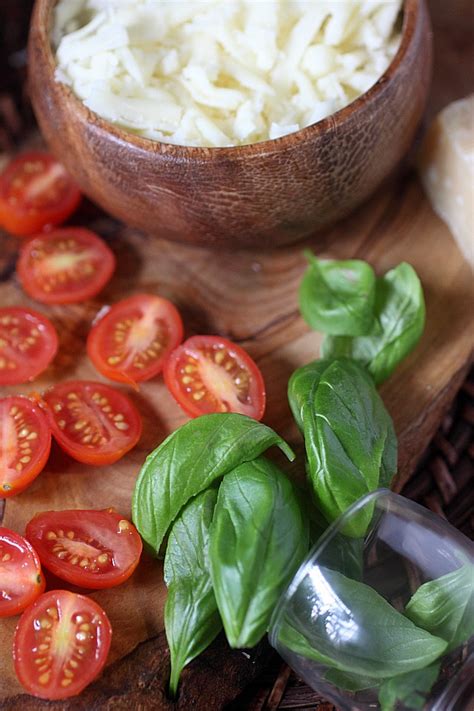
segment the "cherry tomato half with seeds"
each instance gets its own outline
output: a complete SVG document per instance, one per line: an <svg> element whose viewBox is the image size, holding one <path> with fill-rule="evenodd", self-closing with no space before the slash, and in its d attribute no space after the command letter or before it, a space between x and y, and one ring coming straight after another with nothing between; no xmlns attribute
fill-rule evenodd
<svg viewBox="0 0 474 711"><path fill-rule="evenodd" d="M220 412L231 412L243 414L258 420L262 419L265 409L266 397L264 380L258 366L242 348L223 338L215 336L194 336L187 340L171 354L164 367L164 377L166 385L177 402L188 415L194 417L204 414Z"/></svg>
<svg viewBox="0 0 474 711"><path fill-rule="evenodd" d="M10 385L24 383L32 380L46 369L55 357L58 347L58 339L56 331L49 319L35 311L19 307L0 308L0 385Z"/></svg>
<svg viewBox="0 0 474 711"><path fill-rule="evenodd" d="M131 576L138 564L142 551L142 541L135 527L118 513L110 510L68 510L64 511L50 511L37 514L26 526L26 536L37 552L44 567L60 578L78 586L91 589L107 588L121 584Z"/></svg>
<svg viewBox="0 0 474 711"><path fill-rule="evenodd" d="M49 456L51 445L51 432L46 416L39 405L26 397L18 396L11 396L0 400L0 497L7 498L17 494L24 490L36 477L43 469Z"/></svg>
<svg viewBox="0 0 474 711"><path fill-rule="evenodd" d="M91 298L100 292L111 278L116 264L114 254L101 238L89 230L71 227L59 229L47 234L36 236L22 246L17 267L18 276L26 293L34 299L47 304L56 304L77 303Z"/></svg>
<svg viewBox="0 0 474 711"><path fill-rule="evenodd" d="M19 614L38 598L45 589L45 580L41 570L40 561L35 551L27 540L17 533L6 528L0 526L0 617L13 616Z"/></svg>
<svg viewBox="0 0 474 711"><path fill-rule="evenodd" d="M78 694L97 677L105 665L111 644L112 630L108 617L102 608L91 598L63 590L54 590L41 595L23 614L16 629L13 646L14 667L19 681L29 694L43 699L54 700L67 698Z"/></svg>
<svg viewBox="0 0 474 711"><path fill-rule="evenodd" d="M147 294L138 294L117 303L94 325L88 336L87 347L88 354L97 370L106 377L116 381L126 382L134 384L154 377L160 372L167 357L183 340L183 325L179 313L173 304L165 298Z"/></svg>
<svg viewBox="0 0 474 711"><path fill-rule="evenodd" d="M115 462L136 445L141 436L142 424L139 413L128 397L112 387L94 381L66 381L51 388L43 394L43 400L53 436L61 447L72 457L78 461L86 464L99 465L111 464Z"/></svg>
<svg viewBox="0 0 474 711"><path fill-rule="evenodd" d="M62 165L50 154L39 152L29 152L11 161L0 176L0 224L9 232L18 236L25 236L40 232L44 227L62 224L78 207L81 197L80 191Z"/></svg>

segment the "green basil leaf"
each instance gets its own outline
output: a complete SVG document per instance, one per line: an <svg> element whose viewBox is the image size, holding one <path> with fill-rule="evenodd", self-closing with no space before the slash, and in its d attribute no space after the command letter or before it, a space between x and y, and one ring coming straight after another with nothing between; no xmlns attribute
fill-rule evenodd
<svg viewBox="0 0 474 711"><path fill-rule="evenodd" d="M358 260L335 261L317 259L311 252L305 252L310 264L302 280L299 291L299 302L302 316L311 328L328 334L358 336L370 333L374 321L375 283L375 275L373 269L366 262Z"/></svg>
<svg viewBox="0 0 474 711"><path fill-rule="evenodd" d="M474 565L467 563L455 571L421 585L411 598L406 607L405 614L417 625L444 639L448 642L447 652L454 649L469 639L474 633Z"/></svg>
<svg viewBox="0 0 474 711"><path fill-rule="evenodd" d="M292 484L275 465L262 457L241 465L225 476L220 486L211 532L210 549L211 572L214 590L228 641L231 647L250 647L255 645L267 631L271 615L280 595L308 551L308 527Z"/></svg>
<svg viewBox="0 0 474 711"><path fill-rule="evenodd" d="M330 360L316 360L294 371L289 379L288 388L288 399L293 416L300 431L303 432L304 428L303 418L304 408L313 403L315 392L319 384L320 378L332 361Z"/></svg>
<svg viewBox="0 0 474 711"><path fill-rule="evenodd" d="M425 317L425 305L422 287L416 272L409 264L402 263L377 280L375 299L375 317L376 325L370 335L353 337L345 336L326 336L321 347L322 358L351 357L365 365L378 385L388 378L397 366L414 348L420 339L424 329Z"/></svg>
<svg viewBox="0 0 474 711"><path fill-rule="evenodd" d="M132 504L133 521L145 542L158 555L164 538L171 524L182 508L190 499L209 487L212 482L221 478L242 463L256 458L272 445L277 445L291 461L294 457L290 447L272 429L244 415L225 413L204 415L190 421L174 432L146 459L136 482Z"/></svg>
<svg viewBox="0 0 474 711"><path fill-rule="evenodd" d="M375 679L371 677L344 671L335 667L333 659L321 653L311 645L304 635L293 627L287 620L284 620L278 632L278 643L294 653L329 668L324 674L324 678L330 683L340 688L353 692L376 687L380 683L380 679Z"/></svg>
<svg viewBox="0 0 474 711"><path fill-rule="evenodd" d="M336 687L342 689L355 693L365 690L377 688L380 683L380 679L375 679L368 676L364 676L341 671L337 669L330 669L325 675L325 679Z"/></svg>
<svg viewBox="0 0 474 711"><path fill-rule="evenodd" d="M321 374L317 386L313 391L313 402L303 407L304 435L309 477L312 483L316 503L326 519L331 522L362 496L376 489L381 483L386 486L396 472L396 439L392 422L370 377L360 365L348 359L333 361ZM357 538L363 537L372 515L371 510L366 508L353 518L343 532Z"/></svg>
<svg viewBox="0 0 474 711"><path fill-rule="evenodd" d="M440 663L436 662L422 669L403 674L384 681L380 686L379 695L379 700L381 711L395 711L398 702L402 702L405 708L416 710L423 709L426 703L426 698L438 677L440 668Z"/></svg>
<svg viewBox="0 0 474 711"><path fill-rule="evenodd" d="M172 695L176 693L181 672L186 665L207 648L220 631L222 626L211 581L208 550L209 546L209 531L217 498L217 490L209 489L196 497L184 508L174 523L170 531L164 565L164 573L168 591L165 607L165 629L170 650L171 662L170 691Z"/></svg>
<svg viewBox="0 0 474 711"><path fill-rule="evenodd" d="M443 654L447 645L445 641L418 627L393 607L372 588L365 584L351 579L335 571L321 567L313 569L312 579L307 576L300 585L293 597L284 621L286 638L297 642L298 646L294 651L307 657L307 648L313 650L309 658L345 672L375 679L383 679L426 667ZM314 594L315 585L326 593L319 597ZM321 578L315 584L314 576ZM282 638L277 632L277 642Z"/></svg>

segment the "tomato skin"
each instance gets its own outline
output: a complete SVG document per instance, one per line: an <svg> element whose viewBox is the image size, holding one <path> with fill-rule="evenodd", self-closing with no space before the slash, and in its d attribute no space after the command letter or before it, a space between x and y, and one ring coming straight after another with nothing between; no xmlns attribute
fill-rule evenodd
<svg viewBox="0 0 474 711"><path fill-rule="evenodd" d="M64 590L55 590L43 593L23 614L16 628L13 645L13 656L16 675L19 681L29 694L39 698L50 700L64 699L78 694L96 678L105 665L111 644L112 630L108 617L102 608L91 598Z"/></svg>
<svg viewBox="0 0 474 711"><path fill-rule="evenodd" d="M0 526L0 577L2 593L0 597L0 618L18 615L41 595L45 587L45 580L41 570L41 565L37 554L28 541L17 533L6 528ZM21 585L20 594L13 595L13 589ZM11 587L7 584L10 579ZM4 594L10 591L10 595Z"/></svg>
<svg viewBox="0 0 474 711"><path fill-rule="evenodd" d="M46 416L40 406L35 402L26 397L20 396L10 396L0 400L0 497L7 498L20 493L31 484L34 479L41 473L48 459L51 447L51 432Z"/></svg>
<svg viewBox="0 0 474 711"><path fill-rule="evenodd" d="M18 307L0 308L0 385L15 385L33 380L48 367L56 355L58 348L58 336L52 323L42 314L34 310Z"/></svg>
<svg viewBox="0 0 474 711"><path fill-rule="evenodd" d="M58 577L74 585L90 589L99 589L112 587L121 584L131 576L138 565L143 547L142 541L134 525L116 512L109 510L70 510L66 511L50 511L37 514L26 526L26 537L34 547L44 567ZM101 562L100 555L108 559Z"/></svg>
<svg viewBox="0 0 474 711"><path fill-rule="evenodd" d="M9 232L17 236L26 236L39 232L47 227L62 224L77 208L81 199L80 191L60 163L51 155L41 152L30 152L13 159L0 176L0 224ZM49 189L54 184L55 194L48 197L47 191L35 190L36 195L28 197L28 184L34 188L33 181L37 179L44 182L50 176Z"/></svg>
<svg viewBox="0 0 474 711"><path fill-rule="evenodd" d="M141 437L142 423L139 413L128 397L116 389L102 383L91 381L65 381L54 386L43 394L42 400L53 436L62 449L79 462L98 466L115 463L135 446ZM92 432L87 430L92 416ZM75 413L71 401L77 404L77 413ZM75 426L78 422L84 423L79 428ZM107 414L102 408L110 408ZM96 442L91 441L96 435ZM83 441L90 436L91 440ZM99 441L101 437L106 441Z"/></svg>
<svg viewBox="0 0 474 711"><path fill-rule="evenodd" d="M101 238L91 231L83 228L70 227L57 229L50 233L34 236L22 246L17 267L17 272L23 288L31 298L46 304L58 304L79 303L96 295L105 287L115 270L116 262L114 254Z"/></svg>
<svg viewBox="0 0 474 711"><path fill-rule="evenodd" d="M183 324L179 313L174 305L166 299L151 294L138 294L114 304L106 314L95 323L89 334L87 342L87 350L89 357L96 368L102 375L115 381L135 384L136 382L148 380L160 373L167 357L183 340ZM142 346L139 354L133 356L133 361L138 362L139 368L131 362L122 367L130 352L127 347L129 340L133 348L134 333ZM114 365L108 361L119 361Z"/></svg>
<svg viewBox="0 0 474 711"><path fill-rule="evenodd" d="M202 336L198 335L188 339L172 353L165 364L163 372L165 383L178 404L191 418L215 412L235 412L247 415L259 421L263 416L266 402L265 382L258 367L244 349L228 340L218 336Z"/></svg>

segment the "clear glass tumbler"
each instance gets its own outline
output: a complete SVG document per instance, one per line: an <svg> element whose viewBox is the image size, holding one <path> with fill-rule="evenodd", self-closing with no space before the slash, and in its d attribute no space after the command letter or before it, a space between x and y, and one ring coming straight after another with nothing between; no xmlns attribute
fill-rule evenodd
<svg viewBox="0 0 474 711"><path fill-rule="evenodd" d="M447 522L419 505L387 490L379 490L358 501L327 529L298 571L276 607L269 632L270 642L293 669L314 689L330 700L341 710L381 709L385 711L428 708L434 711L466 711L474 708L473 688L474 680L474 545ZM355 538L350 535L355 519L370 522L363 537Z"/></svg>

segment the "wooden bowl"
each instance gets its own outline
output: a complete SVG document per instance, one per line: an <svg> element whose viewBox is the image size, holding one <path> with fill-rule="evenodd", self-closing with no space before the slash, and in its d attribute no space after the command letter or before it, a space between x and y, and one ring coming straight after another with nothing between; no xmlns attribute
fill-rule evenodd
<svg viewBox="0 0 474 711"><path fill-rule="evenodd" d="M176 146L138 137L114 126L91 111L64 85L54 80L55 62L49 38L54 0L36 0L32 17L29 44L30 89L35 112L43 134L52 151L67 167L85 194L114 216L134 227L163 238L202 245L232 248L274 246L292 243L342 218L370 196L395 168L411 146L426 103L431 69L431 32L425 0L405 0L401 46L390 66L375 86L347 107L324 120L281 138L232 148L207 148Z"/></svg>

